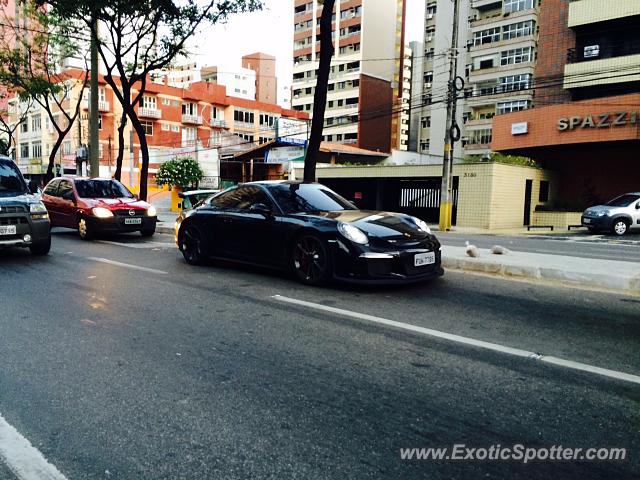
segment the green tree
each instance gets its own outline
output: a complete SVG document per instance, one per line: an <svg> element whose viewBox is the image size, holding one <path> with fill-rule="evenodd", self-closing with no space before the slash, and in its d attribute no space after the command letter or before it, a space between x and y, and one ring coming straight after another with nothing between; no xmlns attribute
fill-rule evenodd
<svg viewBox="0 0 640 480"><path fill-rule="evenodd" d="M105 81L110 85L137 135L140 145L141 164L140 183L140 197L146 200L148 187L149 150L144 128L136 110L145 93L150 74L170 65L178 58L187 54L186 43L202 25L223 21L233 14L256 10L262 7L262 0L185 0L181 1L163 0L38 0L42 5L46 4L61 17L81 20L91 31L91 35L96 42L99 55L105 69Z"/></svg>
<svg viewBox="0 0 640 480"><path fill-rule="evenodd" d="M63 71L65 60L72 57L83 58L83 53L81 48L82 34L74 22L56 13L45 11L34 0L19 0L17 8L20 14L20 20L3 15L0 43L0 83L19 94L21 100L29 99L42 108L48 116L50 125L58 134L50 151L47 172L47 177L52 178L56 156L62 143L71 130L80 113L82 94L88 80L86 69L78 75L71 75ZM80 94L72 99L72 91L79 85Z"/></svg>

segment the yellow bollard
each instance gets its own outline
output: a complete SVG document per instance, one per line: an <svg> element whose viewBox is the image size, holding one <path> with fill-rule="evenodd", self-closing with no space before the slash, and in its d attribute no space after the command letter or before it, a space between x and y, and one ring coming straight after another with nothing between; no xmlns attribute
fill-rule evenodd
<svg viewBox="0 0 640 480"><path fill-rule="evenodd" d="M180 213L181 211L182 198L179 197L179 193L182 192L182 188L178 186L171 186L171 211L173 212Z"/></svg>

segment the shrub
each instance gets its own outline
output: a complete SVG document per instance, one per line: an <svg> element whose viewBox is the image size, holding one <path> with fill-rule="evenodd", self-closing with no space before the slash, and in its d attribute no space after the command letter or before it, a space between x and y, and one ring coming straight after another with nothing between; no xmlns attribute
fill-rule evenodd
<svg viewBox="0 0 640 480"><path fill-rule="evenodd" d="M156 175L156 181L157 185L161 186L165 185L183 187L195 186L202 179L204 174L196 159L192 157L176 157L166 162L160 166Z"/></svg>

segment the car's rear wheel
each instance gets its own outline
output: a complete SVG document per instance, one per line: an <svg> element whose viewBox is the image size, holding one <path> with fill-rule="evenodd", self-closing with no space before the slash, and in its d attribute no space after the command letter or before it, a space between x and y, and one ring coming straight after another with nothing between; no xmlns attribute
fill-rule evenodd
<svg viewBox="0 0 640 480"><path fill-rule="evenodd" d="M626 220L622 219L617 219L616 221L615 219L612 228L612 230L615 235L622 236L626 234L628 230L629 226L628 222Z"/></svg>
<svg viewBox="0 0 640 480"><path fill-rule="evenodd" d="M78 230L80 237L84 240L90 240L94 238L95 234L94 229L89 221L86 218L82 217L78 220Z"/></svg>
<svg viewBox="0 0 640 480"><path fill-rule="evenodd" d="M325 243L322 239L315 235L311 234L303 234L295 239L291 255L291 267L297 279L303 283L310 285L321 285L327 282L331 276L331 265L329 252Z"/></svg>
<svg viewBox="0 0 640 480"><path fill-rule="evenodd" d="M186 262L192 265L203 265L206 260L206 256L204 253L204 245L202 235L200 231L194 226L190 225L185 228L185 230L180 238L180 249Z"/></svg>
<svg viewBox="0 0 640 480"><path fill-rule="evenodd" d="M30 251L33 255L37 255L39 256L46 255L49 253L51 245L51 236L47 239L33 244L29 247Z"/></svg>

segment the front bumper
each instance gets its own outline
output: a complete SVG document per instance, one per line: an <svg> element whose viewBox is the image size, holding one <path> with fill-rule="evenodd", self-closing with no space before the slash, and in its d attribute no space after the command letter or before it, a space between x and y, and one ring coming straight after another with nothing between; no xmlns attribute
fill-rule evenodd
<svg viewBox="0 0 640 480"><path fill-rule="evenodd" d="M339 240L335 242L334 256L334 276L336 280L352 283L369 284L405 284L419 282L444 275L444 271L441 264L441 253L439 244L430 245L423 248L415 248L392 251L381 251L353 252ZM431 264L417 267L414 264L415 255L429 252L435 252L435 262Z"/></svg>
<svg viewBox="0 0 640 480"><path fill-rule="evenodd" d="M120 233L133 232L150 229L154 228L157 221L157 217L151 217L147 216L141 217L123 217L113 216L115 217L104 218L88 217L87 220L94 231L101 233ZM128 219L140 219L140 223L128 224L124 222Z"/></svg>
<svg viewBox="0 0 640 480"><path fill-rule="evenodd" d="M21 220L11 224L16 226L16 234L10 235L4 235L0 236L0 248L19 247L25 248L41 242L49 241L50 235L50 223L48 218L37 220L30 218L27 214L18 217L13 216Z"/></svg>
<svg viewBox="0 0 640 480"><path fill-rule="evenodd" d="M612 220L609 216L593 217L583 216L581 218L581 222L582 226L589 228L601 230L609 230L612 226Z"/></svg>

